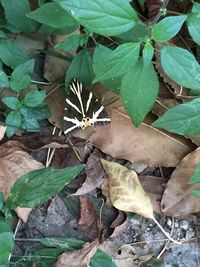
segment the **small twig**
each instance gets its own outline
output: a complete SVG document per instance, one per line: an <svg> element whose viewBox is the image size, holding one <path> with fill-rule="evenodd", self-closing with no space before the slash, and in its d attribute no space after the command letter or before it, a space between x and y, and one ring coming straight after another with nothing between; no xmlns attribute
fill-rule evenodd
<svg viewBox="0 0 200 267"><path fill-rule="evenodd" d="M82 161L81 154L78 148L73 145L72 141L68 138L67 139L67 140L70 146L73 150L77 158L81 163Z"/></svg>

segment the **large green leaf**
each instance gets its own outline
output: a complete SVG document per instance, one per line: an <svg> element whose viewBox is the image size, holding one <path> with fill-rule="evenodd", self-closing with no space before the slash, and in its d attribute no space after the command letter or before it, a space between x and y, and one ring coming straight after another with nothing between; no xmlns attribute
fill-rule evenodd
<svg viewBox="0 0 200 267"><path fill-rule="evenodd" d="M48 118L50 115L50 111L47 105L46 104L42 104L36 108L30 108L24 105L21 106L19 110L20 112L23 116L26 121L29 121L31 119L42 120Z"/></svg>
<svg viewBox="0 0 200 267"><path fill-rule="evenodd" d="M133 122L135 126L139 126L148 112L150 111L156 99L158 93L159 85L158 79L152 63L147 64L141 60L131 69L129 71L124 77L122 81L122 84L120 92L124 105Z"/></svg>
<svg viewBox="0 0 200 267"><path fill-rule="evenodd" d="M7 225L4 221L0 220L0 266L5 267L7 267L9 263L9 256L11 253L14 247L14 244L13 233L11 229L8 224Z"/></svg>
<svg viewBox="0 0 200 267"><path fill-rule="evenodd" d="M58 192L82 171L85 165L76 165L78 166L69 167L62 169L56 170L50 167L32 171L22 176L17 180L12 188L9 196L7 200L6 199L6 204L10 209L14 209L18 207L33 207L37 205L42 204Z"/></svg>
<svg viewBox="0 0 200 267"><path fill-rule="evenodd" d="M9 24L22 31L23 32L27 32L36 31L37 27L37 23L26 17L26 14L31 11L29 1L27 0L17 0L19 1L13 0L8 0L10 1L5 0L1 0L5 13L6 19L7 20Z"/></svg>
<svg viewBox="0 0 200 267"><path fill-rule="evenodd" d="M60 0L59 3L63 8L71 13L79 22L81 24L85 27L90 31L100 34L111 35L118 35L122 33L127 31L133 27L138 19L136 13L127 1L115 0L81 0Z"/></svg>
<svg viewBox="0 0 200 267"><path fill-rule="evenodd" d="M31 77L34 67L34 61L35 60L31 59L15 68L15 69L11 75L10 81L10 85L13 90L17 92L18 92L23 89L29 86L31 82Z"/></svg>
<svg viewBox="0 0 200 267"><path fill-rule="evenodd" d="M110 56L105 63L104 68L98 73L96 73L96 78L95 76L94 82L101 81L115 77L120 76L132 69L138 60L139 56L140 47L140 43L126 43L119 46L112 52Z"/></svg>
<svg viewBox="0 0 200 267"><path fill-rule="evenodd" d="M9 87L9 82L8 78L6 74L3 70L0 70L0 91L2 88Z"/></svg>
<svg viewBox="0 0 200 267"><path fill-rule="evenodd" d="M115 38L121 43L132 42L147 42L145 41L149 40L149 25L145 24L146 23L138 22L140 23L136 23L136 25L132 28L126 32L119 35Z"/></svg>
<svg viewBox="0 0 200 267"><path fill-rule="evenodd" d="M45 24L51 27L56 28L62 28L71 25L77 25L77 23L73 17L70 14L60 7L58 3L46 3L39 8L27 14L27 17L31 18L43 24Z"/></svg>
<svg viewBox="0 0 200 267"><path fill-rule="evenodd" d="M46 96L46 92L45 90L37 91L39 90L34 90L29 92L25 95L24 100L24 104L29 107L33 108L39 106L44 100Z"/></svg>
<svg viewBox="0 0 200 267"><path fill-rule="evenodd" d="M0 40L0 58L4 64L14 69L15 68L19 65L27 61L28 59L27 55L25 53L20 47L17 43L9 40L2 40L4 39Z"/></svg>
<svg viewBox="0 0 200 267"><path fill-rule="evenodd" d="M93 66L95 74L102 73L106 64L112 53L112 50L102 45L97 45L94 52L93 57ZM116 93L120 93L119 92L121 85L122 78L121 76L119 77L112 77L109 79L101 81L101 82L105 87L109 88Z"/></svg>
<svg viewBox="0 0 200 267"><path fill-rule="evenodd" d="M200 91L200 66L193 55L191 53L184 49L176 47L171 46L167 46L162 49L161 54L161 61L163 69L168 76L178 84L188 88Z"/></svg>
<svg viewBox="0 0 200 267"><path fill-rule="evenodd" d="M90 88L94 76L92 64L92 60L90 55L87 50L88 49L82 49L74 58L67 72L66 77L66 83L69 84L73 78L76 78L81 82L88 88Z"/></svg>
<svg viewBox="0 0 200 267"><path fill-rule="evenodd" d="M39 240L42 244L47 246L50 247L54 247L64 249L66 251L71 251L76 250L81 248L81 246L85 243L81 240L80 240L73 238L43 238Z"/></svg>
<svg viewBox="0 0 200 267"><path fill-rule="evenodd" d="M192 12L188 15L187 22L188 29L191 36L194 41L198 44L200 44L200 29L199 24L200 26L200 17L199 19L200 13L200 4L195 2L193 4Z"/></svg>
<svg viewBox="0 0 200 267"><path fill-rule="evenodd" d="M117 267L116 263L115 263L109 255L104 252L100 250L97 250L97 251L93 257L91 258L90 265L92 267Z"/></svg>
<svg viewBox="0 0 200 267"><path fill-rule="evenodd" d="M154 128L155 127L162 128L170 132L171 132L184 135L185 134L200 134L200 98L196 99L195 99L188 103L178 105L173 108L172 108L166 112L166 113L153 123Z"/></svg>
<svg viewBox="0 0 200 267"><path fill-rule="evenodd" d="M153 25L152 30L152 37L154 41L159 42L165 42L169 40L175 36L179 31L187 17L186 15L182 15L180 16L170 16L163 19L157 23Z"/></svg>

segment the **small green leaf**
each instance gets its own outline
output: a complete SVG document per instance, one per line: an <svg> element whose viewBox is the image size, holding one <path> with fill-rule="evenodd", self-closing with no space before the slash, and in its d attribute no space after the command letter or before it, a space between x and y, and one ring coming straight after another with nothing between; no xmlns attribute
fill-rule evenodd
<svg viewBox="0 0 200 267"><path fill-rule="evenodd" d="M78 24L70 24L62 28L54 28L49 26L45 24L44 24L39 28L38 32L43 34L50 35L65 35L70 34L75 31L78 27Z"/></svg>
<svg viewBox="0 0 200 267"><path fill-rule="evenodd" d="M4 64L14 69L15 68L19 65L27 61L28 59L27 55L25 53L17 43L9 40L0 39L0 58Z"/></svg>
<svg viewBox="0 0 200 267"><path fill-rule="evenodd" d="M100 250L97 250L97 251L93 257L91 258L90 265L92 267L117 267L116 263L115 263L109 255L104 252Z"/></svg>
<svg viewBox="0 0 200 267"><path fill-rule="evenodd" d="M165 46L161 51L161 61L163 69L168 76L174 81L180 85L184 86L184 87L200 91L200 66L193 55L191 53L184 49L177 47L169 46Z"/></svg>
<svg viewBox="0 0 200 267"><path fill-rule="evenodd" d="M10 85L13 90L17 92L18 92L23 89L29 86L31 82L31 77L34 67L34 61L35 60L31 59L15 68L15 69L11 75L10 81Z"/></svg>
<svg viewBox="0 0 200 267"><path fill-rule="evenodd" d="M14 244L13 233L9 225L4 222L5 221L0 220L0 266L5 267L7 267L9 264L9 257L14 247Z"/></svg>
<svg viewBox="0 0 200 267"><path fill-rule="evenodd" d="M86 42L87 38L85 35L73 34L75 35L72 35L67 38L63 41L62 42L55 45L55 48L66 52L76 48L80 45L81 46Z"/></svg>
<svg viewBox="0 0 200 267"><path fill-rule="evenodd" d="M13 110L17 110L20 106L21 103L20 102L17 98L10 96L12 97L4 97L2 100L3 103L8 107Z"/></svg>
<svg viewBox="0 0 200 267"><path fill-rule="evenodd" d="M67 251L71 251L76 250L81 248L84 243L84 241L73 238L42 238L41 240L40 238L40 243L49 247L54 247L63 249Z"/></svg>
<svg viewBox="0 0 200 267"><path fill-rule="evenodd" d="M81 82L88 88L90 88L94 76L92 64L92 60L90 55L87 50L87 49L84 48L77 54L76 55L72 61L72 62L67 72L66 77L66 83L69 84L73 78L76 78Z"/></svg>
<svg viewBox="0 0 200 267"><path fill-rule="evenodd" d="M6 34L2 31L0 31L0 38L5 38L6 36Z"/></svg>
<svg viewBox="0 0 200 267"><path fill-rule="evenodd" d="M0 209L1 211L4 205L4 197L2 192L0 192Z"/></svg>
<svg viewBox="0 0 200 267"><path fill-rule="evenodd" d="M188 134L200 134L200 98L196 99L195 99L190 102L183 104L178 105L173 108L169 110L161 117L153 123L154 128L155 127L162 128L170 132L171 132L183 135Z"/></svg>
<svg viewBox="0 0 200 267"><path fill-rule="evenodd" d="M6 119L5 124L6 122L6 125L18 128L21 126L22 120L21 113L20 115L19 111L12 111L7 115Z"/></svg>
<svg viewBox="0 0 200 267"><path fill-rule="evenodd" d="M9 139L11 137L17 132L18 128L10 126L7 126L6 130L6 134Z"/></svg>
<svg viewBox="0 0 200 267"><path fill-rule="evenodd" d="M193 195L200 198L200 189L196 190L194 190L192 191L192 195Z"/></svg>
<svg viewBox="0 0 200 267"><path fill-rule="evenodd" d="M1 3L4 9L6 18L9 24L22 31L23 32L27 32L36 31L37 29L37 23L33 21L26 17L26 14L31 11L30 5L28 0L19 0L21 1L12 0L6 1L8 0L1 0Z"/></svg>
<svg viewBox="0 0 200 267"><path fill-rule="evenodd" d="M192 176L188 182L188 184L191 184L200 183L200 164L198 164L195 170L195 171Z"/></svg>
<svg viewBox="0 0 200 267"><path fill-rule="evenodd" d="M158 79L152 63L150 63L147 65L142 62L144 61L140 61L123 77L122 84L120 92L124 105L128 113L131 117L134 124L137 128L140 125L146 115L151 109L156 99L158 93L159 85Z"/></svg>
<svg viewBox="0 0 200 267"><path fill-rule="evenodd" d="M47 3L43 5L39 8L27 14L27 18L28 17L37 21L43 24L45 24L51 27L56 28L62 28L66 26L73 25L77 25L77 23L73 17L67 12L60 7L58 3L53 2L51 3Z"/></svg>
<svg viewBox="0 0 200 267"><path fill-rule="evenodd" d="M187 17L186 15L182 15L180 16L169 16L163 19L157 23L153 25L152 30L152 37L154 41L159 42L164 42L169 40L175 36L179 31Z"/></svg>
<svg viewBox="0 0 200 267"><path fill-rule="evenodd" d="M9 82L8 78L6 74L3 70L0 70L0 91L2 88L9 87Z"/></svg>
<svg viewBox="0 0 200 267"><path fill-rule="evenodd" d="M118 35L122 33L127 31L133 27L138 19L137 14L127 1L116 0L103 0L105 1L97 0L64 0L59 2L60 6L72 14L79 22L81 24L87 29L91 32L93 32L104 35Z"/></svg>
<svg viewBox="0 0 200 267"><path fill-rule="evenodd" d="M93 82L101 81L115 77L120 76L126 73L131 69L132 69L138 60L139 57L140 43L126 43L119 46L114 50L109 58L108 58L103 70L99 73L97 73L95 78Z"/></svg>
<svg viewBox="0 0 200 267"><path fill-rule="evenodd" d="M22 128L28 131L29 132L39 132L40 130L40 126L37 120L33 118L29 118L25 120L24 120L22 124Z"/></svg>
<svg viewBox="0 0 200 267"><path fill-rule="evenodd" d="M102 73L104 70L105 65L107 64L108 58L110 58L112 54L113 51L110 49L102 45L97 45L94 52L93 57L93 66L95 74ZM119 93L120 87L121 87L122 77L120 76L118 77L113 77L109 79L101 81L101 82L105 87L110 88L113 92L118 93Z"/></svg>
<svg viewBox="0 0 200 267"><path fill-rule="evenodd" d="M145 64L149 65L147 64L151 63L154 53L154 49L152 45L150 44L152 43L147 42L149 43L146 43L142 52L143 54L143 60L144 64Z"/></svg>
<svg viewBox="0 0 200 267"><path fill-rule="evenodd" d="M21 106L19 110L20 112L23 116L26 122L32 119L36 119L37 121L45 119L49 117L51 113L47 105L46 104L42 104L36 108L31 108L27 107L24 105Z"/></svg>
<svg viewBox="0 0 200 267"><path fill-rule="evenodd" d="M25 105L32 108L39 106L44 100L46 96L46 91L44 90L39 91L37 90L33 90L35 91L31 91L25 95L24 102Z"/></svg>
<svg viewBox="0 0 200 267"><path fill-rule="evenodd" d="M194 41L199 45L200 45L200 26L199 28L200 20L200 16L199 18L200 12L200 4L194 2L193 5L192 11L189 15L188 13L187 23L188 29L191 36Z"/></svg>
<svg viewBox="0 0 200 267"><path fill-rule="evenodd" d="M50 167L32 171L22 176L17 180L12 188L9 196L7 200L6 199L6 204L10 209L14 209L18 207L33 207L37 205L42 204L58 192L67 184L79 174L83 169L85 165L76 165L78 166L69 167L62 169L56 170Z"/></svg>

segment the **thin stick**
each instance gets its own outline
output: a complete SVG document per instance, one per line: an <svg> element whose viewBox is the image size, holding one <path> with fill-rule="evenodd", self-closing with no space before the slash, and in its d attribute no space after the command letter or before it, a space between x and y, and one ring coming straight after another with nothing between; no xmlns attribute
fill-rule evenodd
<svg viewBox="0 0 200 267"><path fill-rule="evenodd" d="M180 242L175 240L166 232L155 218L156 217L152 217L152 218L157 225L160 229L165 235L166 237L174 243L179 244L183 244Z"/></svg>

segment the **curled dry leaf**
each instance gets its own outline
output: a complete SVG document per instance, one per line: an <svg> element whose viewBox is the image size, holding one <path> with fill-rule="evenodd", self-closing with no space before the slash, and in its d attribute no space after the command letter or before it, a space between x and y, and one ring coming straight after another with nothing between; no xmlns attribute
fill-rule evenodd
<svg viewBox="0 0 200 267"><path fill-rule="evenodd" d="M198 184L189 185L188 182L192 176L194 172L196 167L200 162L200 147L193 152L186 156L176 168L172 174L165 190L163 195L161 205L163 213L168 216L179 217L186 216L189 214L200 211L200 199L192 195L190 191L200 188L200 185Z"/></svg>
<svg viewBox="0 0 200 267"><path fill-rule="evenodd" d="M27 153L22 150L19 146L20 145L18 141L10 141L0 146L0 191L3 192L5 198L7 198L12 187L18 178L20 177L26 173L36 169L39 169L44 167L44 165L40 163L35 160ZM19 208L21 209L17 209L18 214L20 217L24 222L26 221L31 210L32 209L27 209Z"/></svg>
<svg viewBox="0 0 200 267"><path fill-rule="evenodd" d="M102 159L101 161L104 168L108 176L109 184L109 189L110 199L114 207L120 210L127 212L131 212L136 213L148 218L154 218L153 213L153 208L150 200L148 196L142 187L138 179L137 173L133 170L129 170L125 167L119 164L114 162L110 162Z"/></svg>
<svg viewBox="0 0 200 267"><path fill-rule="evenodd" d="M80 197L80 215L79 224L80 228L84 231L85 236L86 236L88 241L91 241L98 237L99 230L99 223L100 225L99 217L94 206L92 202L89 198L84 197Z"/></svg>
<svg viewBox="0 0 200 267"><path fill-rule="evenodd" d="M71 251L73 252L66 252L62 254L59 256L57 261L54 265L53 267L88 267L90 260L93 257L97 250L98 244L98 240L95 240L91 243L85 243L82 249Z"/></svg>
<svg viewBox="0 0 200 267"><path fill-rule="evenodd" d="M6 130L7 127L6 127L2 125L0 125L0 140L2 140L5 134Z"/></svg>
<svg viewBox="0 0 200 267"><path fill-rule="evenodd" d="M185 156L191 151L187 145L177 140L175 135L169 135L166 133L144 123L140 127L135 128L129 116L122 112L117 110L112 109L110 110L111 124L109 125L96 127L91 129L87 128L79 134L79 137L87 138L97 147L105 153L110 155L115 158L124 159L134 162L140 162L152 166L161 166L172 167L177 165L182 159Z"/></svg>

